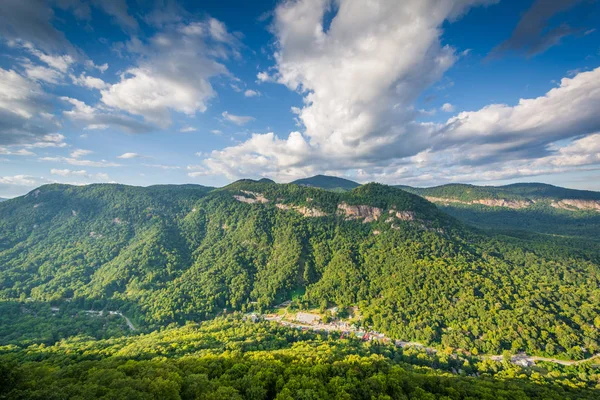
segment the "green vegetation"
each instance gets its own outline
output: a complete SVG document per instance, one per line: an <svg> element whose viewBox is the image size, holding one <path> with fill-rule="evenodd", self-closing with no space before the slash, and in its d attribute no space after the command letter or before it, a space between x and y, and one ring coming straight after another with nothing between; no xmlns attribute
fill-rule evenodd
<svg viewBox="0 0 600 400"><path fill-rule="evenodd" d="M561 200L574 201L600 201L600 193L590 191L567 189L546 184L532 183L522 183L496 187L492 186L479 186L460 184L451 184L428 188L416 188L405 186L397 186L411 193L430 198L435 198L439 208L450 215L470 225L496 232L500 231L515 236L523 235L519 231L535 232L548 235L596 240L600 237L600 212L596 210L578 209L568 204L557 205ZM494 206L479 204L475 202L488 200L503 200L516 203L503 206Z"/></svg>
<svg viewBox="0 0 600 400"><path fill-rule="evenodd" d="M330 176L321 175L317 175L309 178L299 179L291 183L295 184L305 186L313 187L336 191L349 191L361 185L351 180L342 178Z"/></svg>
<svg viewBox="0 0 600 400"><path fill-rule="evenodd" d="M509 200L540 199L548 200L549 199L558 200L565 199L588 200L600 200L600 193L591 191L570 189L539 183L518 183L504 186L480 186L464 184L448 184L434 187L424 188L420 188L398 185L397 187L407 191L418 195L449 199L455 199L463 201L469 201L483 199L505 199Z"/></svg>
<svg viewBox="0 0 600 400"><path fill-rule="evenodd" d="M568 246L552 246L542 240L517 240L477 233L457 222L420 197L384 185L370 184L342 193L298 186L243 180L221 189L190 186L136 188L119 185L94 185L87 187L51 185L0 205L0 297L6 301L29 299L86 310L118 310L144 329L153 329L169 323L211 319L226 310L264 310L296 295L301 308L359 305L365 324L400 340L416 340L427 344L498 354L506 350L579 359L599 351L600 301L598 258L583 251L577 252ZM338 204L378 207L382 216L369 224L338 213ZM282 210L278 205L315 208L328 215L308 218L292 208ZM254 200L257 194L269 202L244 203L233 196ZM397 211L410 213L410 218L402 220L394 216Z"/></svg>
<svg viewBox="0 0 600 400"><path fill-rule="evenodd" d="M419 196L386 185L368 184L341 193L293 184L279 185L267 180L241 180L219 190L195 185L139 187L106 184L81 187L51 184L0 205L0 344L3 354L0 378L9 383L0 395L9 398L115 398L121 389L124 397L211 398L487 398L589 398L598 376L589 365L529 369L456 354L496 354L521 352L565 359L584 359L600 351L600 255L593 239L566 238L530 233L511 234L489 233L468 227ZM303 333L263 323L255 325L219 318L223 314L266 311L288 299L299 309L359 306L361 323L396 339L419 342L438 349L435 355L352 341L333 341L319 334ZM122 312L145 335L135 336L122 316L107 311ZM199 328L190 323L215 319ZM104 311L102 316L84 311ZM465 374L452 375L452 368Z"/></svg>
<svg viewBox="0 0 600 400"><path fill-rule="evenodd" d="M21 399L103 398L218 399L551 399L597 399L598 371L588 365L573 367L543 365L533 368L524 368L505 363L448 355L444 353L431 354L411 348L405 349L378 343L363 343L357 340L328 338L324 335L293 330L266 323L245 323L236 318L220 318L209 323L161 330L150 334L118 339L100 340L78 337L59 342L52 346L37 345L0 348L0 398Z"/></svg>
<svg viewBox="0 0 600 400"><path fill-rule="evenodd" d="M23 302L1 301L0 306L0 344L14 344L23 345L35 343L42 343L46 345L51 345L62 339L79 335L84 335L99 339L122 336L130 332L122 316L106 313L101 314L87 310L81 310L71 307L67 302L60 307L54 307L47 303L27 301Z"/></svg>

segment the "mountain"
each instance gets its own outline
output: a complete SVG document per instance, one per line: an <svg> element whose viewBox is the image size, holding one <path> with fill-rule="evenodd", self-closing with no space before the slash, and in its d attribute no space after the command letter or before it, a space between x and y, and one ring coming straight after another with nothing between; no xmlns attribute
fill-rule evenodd
<svg viewBox="0 0 600 400"><path fill-rule="evenodd" d="M469 224L488 229L511 231L520 230L548 234L590 238L600 238L600 193L591 191L568 189L540 183L520 183L503 186L480 186L461 184L451 184L427 188L417 188L406 186L396 186L404 190L421 196L435 203L445 212Z"/></svg>
<svg viewBox="0 0 600 400"><path fill-rule="evenodd" d="M0 197L0 202L2 202L7 200L9 199Z"/></svg>
<svg viewBox="0 0 600 400"><path fill-rule="evenodd" d="M329 190L340 191L346 191L351 190L361 185L360 184L350 180L342 178L331 176L321 175L317 175L309 178L299 179L291 183L302 186L315 187Z"/></svg>
<svg viewBox="0 0 600 400"><path fill-rule="evenodd" d="M554 238L519 239L487 234L467 227L422 197L386 185L368 184L343 193L296 185L242 180L218 189L194 185L137 187L108 184L84 186L46 185L0 206L0 302L38 302L75 313L85 310L118 310L142 330L153 330L169 324L212 319L225 311L266 312L284 301L294 300L294 307L324 309L335 306L343 310L358 306L362 323L397 339L494 354L507 350L580 359L598 351L599 303L600 258L593 249L577 248ZM13 335L0 344L19 342Z"/></svg>

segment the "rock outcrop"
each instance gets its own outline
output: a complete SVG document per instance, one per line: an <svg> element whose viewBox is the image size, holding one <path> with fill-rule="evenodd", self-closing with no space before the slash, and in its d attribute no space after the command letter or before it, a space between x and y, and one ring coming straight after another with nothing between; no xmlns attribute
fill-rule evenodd
<svg viewBox="0 0 600 400"><path fill-rule="evenodd" d="M303 206L285 205L287 204L276 203L276 207L283 210L294 210L306 217L321 217L326 216L328 214L316 208L312 208Z"/></svg>
<svg viewBox="0 0 600 400"><path fill-rule="evenodd" d="M265 198L263 194L249 191L242 190L241 192L251 197L248 197L240 195L234 195L233 197L238 201L250 204L259 203L267 203L270 201L269 200Z"/></svg>
<svg viewBox="0 0 600 400"><path fill-rule="evenodd" d="M349 205L343 201L342 203L338 204L337 210L338 214L345 215L347 220L364 218L363 222L371 222L375 220L378 220L382 213L382 209L366 205Z"/></svg>
<svg viewBox="0 0 600 400"><path fill-rule="evenodd" d="M600 211L600 201L596 200L587 200L567 199L551 202L551 206L556 208L568 210L591 210Z"/></svg>
<svg viewBox="0 0 600 400"><path fill-rule="evenodd" d="M479 204L492 207L504 207L514 209L519 209L528 207L534 204L535 202L529 199L521 200L499 199L480 199L469 201L463 201L458 199L448 198L442 198L427 196L426 199L432 202L437 203L447 204L451 203L470 204Z"/></svg>

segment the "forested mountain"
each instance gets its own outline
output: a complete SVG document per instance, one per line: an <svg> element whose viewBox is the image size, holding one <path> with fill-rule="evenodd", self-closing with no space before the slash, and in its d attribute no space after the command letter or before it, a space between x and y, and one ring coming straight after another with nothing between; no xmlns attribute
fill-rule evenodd
<svg viewBox="0 0 600 400"><path fill-rule="evenodd" d="M464 184L448 184L434 187L422 188L398 185L397 187L422 196L431 197L442 199L453 199L467 202L477 200L493 199L516 200L539 200L543 201L554 200L558 201L571 199L576 200L581 200L600 201L600 193L592 191L569 189L541 183L518 183L502 186L480 186Z"/></svg>
<svg viewBox="0 0 600 400"><path fill-rule="evenodd" d="M505 350L579 358L598 351L600 299L597 252L576 249L550 240L517 240L478 233L445 214L427 200L389 186L370 184L342 193L301 186L242 180L218 190L194 185L141 188L107 184L86 186L48 185L0 205L0 297L5 301L32 300L88 310L119 309L143 327L157 327L173 322L210 319L226 310L263 310L294 297L300 307L359 306L365 324L396 338L496 354Z"/></svg>
<svg viewBox="0 0 600 400"><path fill-rule="evenodd" d="M340 191L344 191L351 190L361 185L356 182L347 179L331 176L321 175L317 175L309 178L299 179L292 182L294 184L305 186L314 187L331 190Z"/></svg>
<svg viewBox="0 0 600 400"><path fill-rule="evenodd" d="M209 399L213 400L268 399L381 399L414 400L449 399L528 400L597 399L598 370L588 364L567 367L544 362L533 368L442 352L432 353L412 347L403 349L393 345L328 336L323 333L303 332L263 322L254 323L241 321L239 317L230 316L201 324L190 323L182 327L173 327L143 335L101 340L79 337L58 342L52 346L34 345L21 349L0 348L0 398L17 399Z"/></svg>
<svg viewBox="0 0 600 400"><path fill-rule="evenodd" d="M505 186L480 186L461 184L451 184L427 188L419 188L404 186L395 186L409 192L422 196L435 203L444 211L468 224L497 231L501 230L509 232L521 230L546 234L585 238L593 240L600 238L600 193L591 191L568 189L540 183L519 183Z"/></svg>

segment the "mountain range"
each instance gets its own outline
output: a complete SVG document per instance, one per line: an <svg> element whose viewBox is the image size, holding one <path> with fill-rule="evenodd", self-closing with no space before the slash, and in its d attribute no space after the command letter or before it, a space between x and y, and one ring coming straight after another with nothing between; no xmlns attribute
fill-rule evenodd
<svg viewBox="0 0 600 400"><path fill-rule="evenodd" d="M596 249L558 237L539 235L523 239L480 231L449 215L428 200L401 189L378 184L361 185L349 191L334 191L294 184L277 184L270 181L242 180L218 189L194 185L166 185L143 188L111 184L98 184L81 187L55 184L43 186L24 196L0 203L0 299L28 299L89 309L120 309L139 325L150 327L212 318L228 310L263 312L286 300L295 299L301 307L359 307L364 322L393 337L496 354L504 349L549 355L564 354L573 357L596 352L600 347L588 327L599 325L597 300L599 255Z"/></svg>

